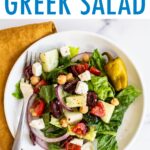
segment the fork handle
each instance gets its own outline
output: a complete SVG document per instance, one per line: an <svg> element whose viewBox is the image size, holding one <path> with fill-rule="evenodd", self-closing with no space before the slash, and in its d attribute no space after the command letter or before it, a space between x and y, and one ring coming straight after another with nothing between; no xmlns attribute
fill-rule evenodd
<svg viewBox="0 0 150 150"><path fill-rule="evenodd" d="M22 150L21 145L22 139L23 127L25 119L26 113L27 104L27 100L23 100L23 104L21 113L18 126L17 129L16 136L15 134L15 139L13 145L12 150Z"/></svg>

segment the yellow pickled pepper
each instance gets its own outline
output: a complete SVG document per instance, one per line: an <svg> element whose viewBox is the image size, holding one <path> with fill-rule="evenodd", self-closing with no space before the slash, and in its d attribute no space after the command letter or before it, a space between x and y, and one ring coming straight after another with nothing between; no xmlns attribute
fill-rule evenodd
<svg viewBox="0 0 150 150"><path fill-rule="evenodd" d="M104 67L105 70L107 75L108 75L108 77L112 83L116 91L119 91L127 87L128 85L128 79L127 70L125 65L122 59L118 57L117 58L113 58L108 52L104 52L103 55L106 55L108 59L108 61L107 63Z"/></svg>

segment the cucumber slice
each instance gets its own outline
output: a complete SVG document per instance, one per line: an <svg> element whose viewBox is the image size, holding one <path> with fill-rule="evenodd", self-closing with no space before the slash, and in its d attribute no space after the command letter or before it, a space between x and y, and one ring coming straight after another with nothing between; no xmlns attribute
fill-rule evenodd
<svg viewBox="0 0 150 150"><path fill-rule="evenodd" d="M66 105L71 108L77 107L81 107L86 106L86 98L87 100L86 95L71 95L73 96L68 96L66 99Z"/></svg>
<svg viewBox="0 0 150 150"><path fill-rule="evenodd" d="M113 112L115 108L115 106L111 104L101 101L103 103L106 113L104 117L101 117L101 118L105 123L109 123L112 116Z"/></svg>
<svg viewBox="0 0 150 150"><path fill-rule="evenodd" d="M59 54L57 49L55 49L45 52L41 53L40 55L40 59L42 63L42 65L44 72L50 72L51 71L58 66L59 60Z"/></svg>

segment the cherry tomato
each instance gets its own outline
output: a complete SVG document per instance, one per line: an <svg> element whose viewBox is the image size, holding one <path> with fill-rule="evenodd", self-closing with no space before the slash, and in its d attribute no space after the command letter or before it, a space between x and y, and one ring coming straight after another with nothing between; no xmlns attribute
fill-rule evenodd
<svg viewBox="0 0 150 150"><path fill-rule="evenodd" d="M79 64L75 66L75 68L78 73L79 74L83 73L85 69L83 65L81 64Z"/></svg>
<svg viewBox="0 0 150 150"><path fill-rule="evenodd" d="M98 76L101 74L100 70L99 70L96 68L92 66L90 69L90 72L95 75Z"/></svg>
<svg viewBox="0 0 150 150"><path fill-rule="evenodd" d="M34 93L38 93L40 89L41 86L47 85L47 82L46 81L42 79L39 83L38 82L34 88Z"/></svg>
<svg viewBox="0 0 150 150"><path fill-rule="evenodd" d="M77 124L72 128L72 130L73 132L79 135L85 135L86 134L88 130L87 126L83 123L82 122Z"/></svg>
<svg viewBox="0 0 150 150"><path fill-rule="evenodd" d="M75 66L76 71L80 74L86 71L87 69L88 71L89 65L86 63L82 64L79 64Z"/></svg>
<svg viewBox="0 0 150 150"><path fill-rule="evenodd" d="M45 104L43 100L39 99L40 100L35 100L35 101L32 106L30 110L30 111L32 115L33 116L40 117L43 113L45 106Z"/></svg>
<svg viewBox="0 0 150 150"><path fill-rule="evenodd" d="M81 150L81 146L75 144L69 143L67 143L66 146L65 150Z"/></svg>
<svg viewBox="0 0 150 150"><path fill-rule="evenodd" d="M88 70L89 66L87 63L82 64L84 65L85 70Z"/></svg>
<svg viewBox="0 0 150 150"><path fill-rule="evenodd" d="M96 106L92 108L90 113L96 116L100 117L100 118L105 116L105 110L104 106L102 102L98 102Z"/></svg>

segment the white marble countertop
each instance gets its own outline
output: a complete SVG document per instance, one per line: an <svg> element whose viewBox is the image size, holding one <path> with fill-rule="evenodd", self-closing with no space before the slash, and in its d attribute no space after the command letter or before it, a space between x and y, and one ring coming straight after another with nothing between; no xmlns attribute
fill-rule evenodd
<svg viewBox="0 0 150 150"><path fill-rule="evenodd" d="M147 108L145 120L139 135L133 144L133 145L130 150L149 150L150 148L150 101L148 101L148 96L150 96L149 91L150 93L150 66L149 68L150 62L150 20L54 20L55 23L58 31L76 30L80 30L89 31L104 35L105 36L115 41L122 47L126 50L126 52L128 55L138 67L138 69L141 73L145 87L147 95L146 94L147 100ZM44 20L0 20L0 29L3 29L9 27L32 23L46 21Z"/></svg>

